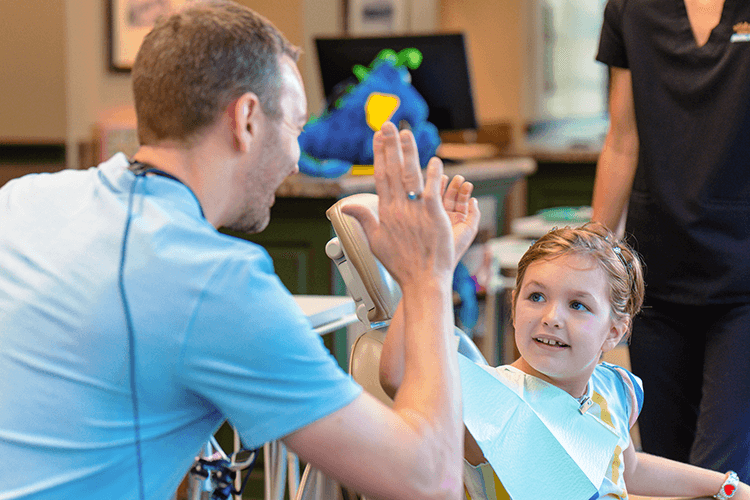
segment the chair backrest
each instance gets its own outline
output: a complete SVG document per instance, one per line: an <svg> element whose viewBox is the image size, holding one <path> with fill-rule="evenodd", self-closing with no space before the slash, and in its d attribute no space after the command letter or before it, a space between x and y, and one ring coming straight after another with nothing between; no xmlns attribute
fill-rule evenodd
<svg viewBox="0 0 750 500"><path fill-rule="evenodd" d="M340 200L327 210L326 214L332 225L337 236L326 244L326 253L335 262L351 296L355 300L357 316L366 328L390 321L401 297L401 289L372 253L365 233L358 221L342 212L342 207L349 205L363 205L376 214L378 210L378 198L376 194L360 193Z"/></svg>
<svg viewBox="0 0 750 500"><path fill-rule="evenodd" d="M358 221L342 212L341 208L349 204L361 204L377 214L378 206L378 198L375 194L363 193L350 196L339 201L326 212L337 236L330 240L326 246L326 253L335 262L351 296L355 302L357 317L367 330L357 338L352 348L349 360L349 373L366 390L387 405L392 406L392 401L382 388L379 379L379 361L388 325L396 309L401 293L399 286L371 252L365 233Z"/></svg>

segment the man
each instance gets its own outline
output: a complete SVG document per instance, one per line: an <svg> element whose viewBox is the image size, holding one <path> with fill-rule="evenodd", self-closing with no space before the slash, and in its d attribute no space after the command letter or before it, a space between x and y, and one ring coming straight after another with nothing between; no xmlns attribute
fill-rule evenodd
<svg viewBox="0 0 750 500"><path fill-rule="evenodd" d="M349 211L363 223L374 252L403 288L402 315L406 340L404 381L391 410L364 392L341 371L275 274L263 248L216 232L217 227L259 232L267 225L275 191L285 177L297 171L299 133L307 118L303 87L295 62L297 52L266 19L229 1L195 4L158 23L145 39L132 69L140 148L130 163L121 153L94 169L30 176L10 182L0 192L0 422L0 454L13 463L0 472L0 498L170 498L203 442L227 418L239 431L247 448L280 438L304 460L359 491L378 498L459 498L461 490L462 421L457 366L453 350L451 280L456 256L464 252L477 230L479 213L467 187L443 190L440 161L432 160L423 181L413 137L387 123L374 139L376 187L381 200L377 217L357 206Z"/></svg>

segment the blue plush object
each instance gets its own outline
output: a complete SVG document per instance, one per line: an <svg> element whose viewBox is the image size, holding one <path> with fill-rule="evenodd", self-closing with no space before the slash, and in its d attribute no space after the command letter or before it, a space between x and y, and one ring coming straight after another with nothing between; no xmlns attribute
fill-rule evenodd
<svg viewBox="0 0 750 500"><path fill-rule="evenodd" d="M410 83L411 78L407 66L415 69L421 62L421 54L415 49L405 49L398 53L387 48L379 54L369 69L356 65L353 71L360 81L346 89L345 93L330 104L322 116L310 119L299 139L301 154L299 166L301 172L311 176L333 178L338 177L348 172L352 165L368 165L373 163L372 143L374 134L387 120L401 127L408 126L414 134L422 167L433 157L440 143L437 128L427 120L429 111L426 102Z"/></svg>
<svg viewBox="0 0 750 500"><path fill-rule="evenodd" d="M476 289L475 282L472 278L467 268L463 262L459 262L454 272L453 279L453 290L457 292L461 300L461 306L458 308L457 315L464 329L470 333L477 324L479 316L478 301L476 295Z"/></svg>

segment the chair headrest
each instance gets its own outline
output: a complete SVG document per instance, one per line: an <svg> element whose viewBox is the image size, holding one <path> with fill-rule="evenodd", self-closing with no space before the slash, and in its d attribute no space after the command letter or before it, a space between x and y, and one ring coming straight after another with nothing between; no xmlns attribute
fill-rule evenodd
<svg viewBox="0 0 750 500"><path fill-rule="evenodd" d="M330 241L326 247L326 252L336 263L348 289L356 304L358 317L368 327L373 323L387 322L392 318L401 297L401 291L399 286L370 250L369 243L362 227L356 219L343 213L341 208L348 205L359 205L367 207L377 218L378 210L378 198L376 194L362 193L349 196L338 201L326 211L326 216L331 222L337 237Z"/></svg>

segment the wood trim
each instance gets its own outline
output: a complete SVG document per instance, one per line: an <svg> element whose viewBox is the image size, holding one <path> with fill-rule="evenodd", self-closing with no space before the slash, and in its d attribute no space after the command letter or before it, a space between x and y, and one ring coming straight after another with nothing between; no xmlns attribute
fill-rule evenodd
<svg viewBox="0 0 750 500"><path fill-rule="evenodd" d="M0 164L64 164L66 156L66 148L64 143L51 141L47 142L31 141L15 141L11 142L0 142Z"/></svg>

